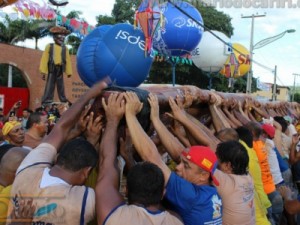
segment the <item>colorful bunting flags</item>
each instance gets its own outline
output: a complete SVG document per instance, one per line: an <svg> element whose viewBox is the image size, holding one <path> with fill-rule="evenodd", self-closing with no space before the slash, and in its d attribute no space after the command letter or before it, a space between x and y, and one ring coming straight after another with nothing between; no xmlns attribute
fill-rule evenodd
<svg viewBox="0 0 300 225"><path fill-rule="evenodd" d="M73 32L78 34L82 37L86 35L91 32L94 28L95 27L91 26L87 23L83 21L79 21L75 19L69 19L63 16L59 15L57 15L56 20L57 20L57 24L61 26L64 26L68 28Z"/></svg>

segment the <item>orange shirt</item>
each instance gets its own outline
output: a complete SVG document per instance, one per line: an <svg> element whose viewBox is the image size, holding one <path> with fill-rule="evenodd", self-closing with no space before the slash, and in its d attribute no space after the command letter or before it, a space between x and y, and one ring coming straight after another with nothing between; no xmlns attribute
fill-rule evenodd
<svg viewBox="0 0 300 225"><path fill-rule="evenodd" d="M253 148L256 153L259 163L261 170L262 180L264 188L265 193L268 194L274 191L275 191L275 186L272 175L270 169L269 165L268 160L267 152L265 148L265 144L263 141L259 140L257 141L253 141Z"/></svg>

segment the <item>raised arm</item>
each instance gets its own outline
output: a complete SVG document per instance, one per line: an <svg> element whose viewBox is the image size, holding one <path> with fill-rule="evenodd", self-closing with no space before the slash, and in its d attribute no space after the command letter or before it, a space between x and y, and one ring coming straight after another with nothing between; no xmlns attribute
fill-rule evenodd
<svg viewBox="0 0 300 225"><path fill-rule="evenodd" d="M125 111L125 103L123 98L123 94L114 93L109 96L107 105L103 97L102 104L105 111L106 119L107 120L105 130L100 144L99 163L98 177L96 186L95 190L96 194L96 205L98 225L102 225L105 220L111 211L116 207L121 204L124 200L119 191L119 171L116 158L117 154L117 144L118 140L117 133L119 122L123 116Z"/></svg>
<svg viewBox="0 0 300 225"><path fill-rule="evenodd" d="M220 97L219 99L216 95L216 94L211 94L210 96L209 107L210 113L212 118L213 124L215 128L216 132L218 132L226 128L231 128L230 124L227 121L222 115L219 110L218 107L221 103Z"/></svg>
<svg viewBox="0 0 300 225"><path fill-rule="evenodd" d="M140 101L135 93L130 92L126 92L125 96L126 102L126 110L125 112L127 125L131 136L133 145L143 160L151 162L157 165L162 171L164 175L165 180L165 184L168 182L171 172L170 170L162 160L160 155L155 145L150 138L145 132L136 118L136 114L142 109L143 105Z"/></svg>
<svg viewBox="0 0 300 225"><path fill-rule="evenodd" d="M90 99L94 98L100 94L103 89L107 87L107 81L101 81L96 84L78 100L64 113L58 122L48 136L45 137L43 141L44 142L50 143L52 145L58 150L65 141L67 138L70 131L79 118L85 106L89 101Z"/></svg>
<svg viewBox="0 0 300 225"><path fill-rule="evenodd" d="M297 144L299 141L299 137L298 135L294 135L292 138L292 143L289 156L289 161L291 165L292 165L299 161L300 159L300 152L297 152L296 149Z"/></svg>
<svg viewBox="0 0 300 225"><path fill-rule="evenodd" d="M281 156L282 157L284 158L285 156L283 151L282 150L282 127L277 121L273 120L273 126L275 127L275 131L274 142L277 149Z"/></svg>
<svg viewBox="0 0 300 225"><path fill-rule="evenodd" d="M174 161L179 162L180 160L180 155L184 148L185 148L178 140L167 128L162 122L159 117L159 109L158 100L157 96L153 94L149 94L149 96L148 101L151 107L151 113L150 117L154 127L162 143L167 150L171 157Z"/></svg>
<svg viewBox="0 0 300 225"><path fill-rule="evenodd" d="M170 98L169 99L169 103L172 110L172 116L181 123L190 134L197 140L199 144L205 145L211 147L211 149L216 149L217 142L211 138L210 137L207 133L207 131L205 130L200 126L195 123L191 120L189 119L184 110L179 107L176 103L174 99Z"/></svg>
<svg viewBox="0 0 300 225"><path fill-rule="evenodd" d="M231 122L232 124L230 125L234 128L236 128L243 125L242 124L239 120L237 120L232 112L230 112L229 105L230 107L230 102L227 102L231 100L229 100L225 102L224 101L222 108L222 109L224 113Z"/></svg>

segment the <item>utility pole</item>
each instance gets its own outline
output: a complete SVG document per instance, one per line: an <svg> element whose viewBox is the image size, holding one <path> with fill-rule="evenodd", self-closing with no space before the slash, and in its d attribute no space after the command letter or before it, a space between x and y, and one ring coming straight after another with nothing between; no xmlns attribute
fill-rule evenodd
<svg viewBox="0 0 300 225"><path fill-rule="evenodd" d="M292 99L292 103L294 100L295 91L296 81L296 76L300 76L300 74L293 73L292 75L294 75L294 81L293 90Z"/></svg>
<svg viewBox="0 0 300 225"><path fill-rule="evenodd" d="M252 19L251 28L250 45L250 69L247 75L247 83L246 92L247 94L251 94L252 79L253 75L252 65L253 61L253 44L254 26L254 19L258 17L264 17L267 15L265 14L260 14L262 15L256 14L257 15L252 14L251 16L243 16L242 14L241 18L250 18Z"/></svg>
<svg viewBox="0 0 300 225"><path fill-rule="evenodd" d="M274 76L273 90L272 97L272 101L276 101L277 91L276 79L277 77L277 65L275 65Z"/></svg>

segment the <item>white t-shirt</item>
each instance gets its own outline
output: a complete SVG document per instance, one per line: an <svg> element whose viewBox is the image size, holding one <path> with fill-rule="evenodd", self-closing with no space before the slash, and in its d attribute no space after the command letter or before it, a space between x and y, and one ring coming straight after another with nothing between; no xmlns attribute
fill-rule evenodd
<svg viewBox="0 0 300 225"><path fill-rule="evenodd" d="M270 168L270 170L272 174L273 180L275 184L276 185L282 182L283 180L279 165L279 164L276 153L274 149L275 148L275 144L274 144L273 140L267 139L266 138L265 145L268 155L268 160Z"/></svg>
<svg viewBox="0 0 300 225"><path fill-rule="evenodd" d="M178 225L183 225L183 223L176 217L170 214L169 212L165 211L155 212L151 212L142 207L134 205L122 205L117 208L110 213L112 214L109 215L104 223L104 225L115 225L119 224L126 225Z"/></svg>
<svg viewBox="0 0 300 225"><path fill-rule="evenodd" d="M62 225L86 224L94 218L95 214L95 193L93 189L82 186L73 186L67 183L63 180L57 177L53 177L48 173L54 161L57 151L53 146L47 143L42 143L28 154L19 167L17 173L11 192L13 196L17 195L23 197L29 197L33 198L33 204L37 207L33 219L33 223L39 224ZM10 213L13 205L17 207L19 199L17 198L11 199L8 213Z"/></svg>

